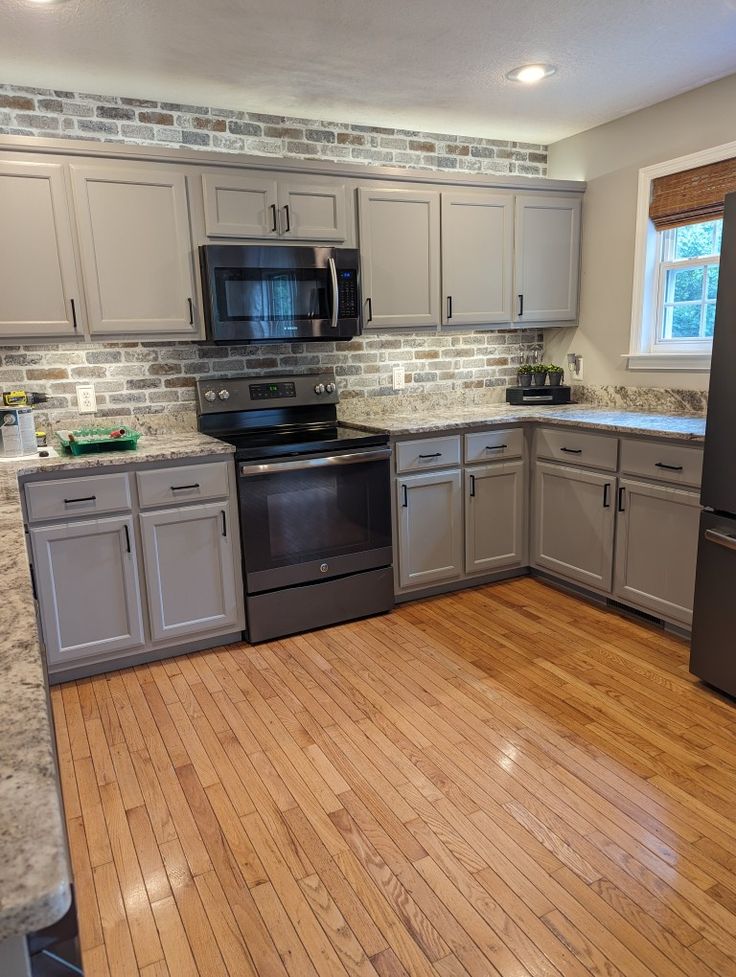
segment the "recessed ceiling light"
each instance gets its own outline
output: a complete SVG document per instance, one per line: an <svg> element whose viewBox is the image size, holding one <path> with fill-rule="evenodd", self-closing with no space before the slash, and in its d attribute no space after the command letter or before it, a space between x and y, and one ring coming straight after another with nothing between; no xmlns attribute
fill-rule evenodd
<svg viewBox="0 0 736 977"><path fill-rule="evenodd" d="M520 82L527 84L533 84L556 73L557 69L555 66L548 64L536 63L517 67L507 73L506 76L509 80Z"/></svg>

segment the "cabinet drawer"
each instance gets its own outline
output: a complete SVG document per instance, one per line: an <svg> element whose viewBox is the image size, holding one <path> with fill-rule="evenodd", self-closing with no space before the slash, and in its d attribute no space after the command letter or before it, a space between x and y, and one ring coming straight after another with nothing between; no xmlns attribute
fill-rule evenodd
<svg viewBox="0 0 736 977"><path fill-rule="evenodd" d="M26 484L25 493L29 522L53 519L66 519L103 513L129 510L131 506L128 475L124 473L100 474L77 478L59 479Z"/></svg>
<svg viewBox="0 0 736 977"><path fill-rule="evenodd" d="M701 482L703 459L703 450L699 447L687 446L680 444L659 444L651 442L635 440L621 440L621 471L626 474L640 475L671 483L699 487Z"/></svg>
<svg viewBox="0 0 736 977"><path fill-rule="evenodd" d="M521 429L490 429L492 430L470 433L465 435L465 463L486 462L521 457L523 453L523 433Z"/></svg>
<svg viewBox="0 0 736 977"><path fill-rule="evenodd" d="M140 506L146 508L204 500L225 498L229 495L228 462L217 462L204 464L165 468L136 473Z"/></svg>
<svg viewBox="0 0 736 977"><path fill-rule="evenodd" d="M397 457L397 472L403 472L459 465L461 459L460 436L448 436L401 442L396 445Z"/></svg>
<svg viewBox="0 0 736 977"><path fill-rule="evenodd" d="M618 438L611 437L574 430L541 428L536 433L536 457L551 459L569 464L606 470L616 471L617 465Z"/></svg>

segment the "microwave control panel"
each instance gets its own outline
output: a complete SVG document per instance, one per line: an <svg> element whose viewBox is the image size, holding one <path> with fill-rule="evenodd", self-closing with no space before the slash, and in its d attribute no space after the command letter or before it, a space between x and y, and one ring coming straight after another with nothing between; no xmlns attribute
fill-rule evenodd
<svg viewBox="0 0 736 977"><path fill-rule="evenodd" d="M357 271L353 269L339 269L338 274L339 318L358 318L359 314L359 305L357 281Z"/></svg>

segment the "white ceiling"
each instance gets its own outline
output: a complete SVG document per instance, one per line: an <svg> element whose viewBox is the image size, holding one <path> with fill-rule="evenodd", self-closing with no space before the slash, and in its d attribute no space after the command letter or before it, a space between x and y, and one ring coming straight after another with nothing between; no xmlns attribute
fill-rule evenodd
<svg viewBox="0 0 736 977"><path fill-rule="evenodd" d="M0 0L0 82L158 99L295 116L549 143L736 71L736 0L277 0L72 0L57 6L40 6L27 0ZM504 80L507 70L531 61L553 62L559 74L533 88Z"/></svg>

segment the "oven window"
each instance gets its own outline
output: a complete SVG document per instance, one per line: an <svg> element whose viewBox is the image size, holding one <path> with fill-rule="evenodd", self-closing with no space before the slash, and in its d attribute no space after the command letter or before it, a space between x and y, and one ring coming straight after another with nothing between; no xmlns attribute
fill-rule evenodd
<svg viewBox="0 0 736 977"><path fill-rule="evenodd" d="M241 479L241 510L246 569L249 573L286 567L358 553L391 545L389 472L386 460L340 466L276 472Z"/></svg>
<svg viewBox="0 0 736 977"><path fill-rule="evenodd" d="M320 320L330 317L330 285L327 272L322 269L265 269L251 268L229 269L220 268L215 270L217 305L219 320L226 322L281 322Z"/></svg>

